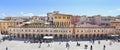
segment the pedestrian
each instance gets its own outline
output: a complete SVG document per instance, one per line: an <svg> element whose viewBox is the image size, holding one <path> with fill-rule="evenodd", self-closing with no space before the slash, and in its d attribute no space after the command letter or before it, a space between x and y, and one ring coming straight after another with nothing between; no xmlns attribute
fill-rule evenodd
<svg viewBox="0 0 120 50"><path fill-rule="evenodd" d="M90 50L94 49L93 48L91 44L90 49Z"/></svg>
<svg viewBox="0 0 120 50"><path fill-rule="evenodd" d="M68 43L66 43L66 49L68 47Z"/></svg>
<svg viewBox="0 0 120 50"><path fill-rule="evenodd" d="M104 50L105 50L106 46L104 44L103 49Z"/></svg>
<svg viewBox="0 0 120 50"><path fill-rule="evenodd" d="M98 41L98 44L100 44L100 41Z"/></svg>
<svg viewBox="0 0 120 50"><path fill-rule="evenodd" d="M39 48L41 48L41 44L43 43L40 43L39 46Z"/></svg>
<svg viewBox="0 0 120 50"><path fill-rule="evenodd" d="M69 50L70 46L68 43L68 48Z"/></svg>
<svg viewBox="0 0 120 50"><path fill-rule="evenodd" d="M8 47L6 47L6 50L8 50Z"/></svg>
<svg viewBox="0 0 120 50"><path fill-rule="evenodd" d="M112 42L110 42L109 45L112 45Z"/></svg>
<svg viewBox="0 0 120 50"><path fill-rule="evenodd" d="M50 47L50 45L49 43L47 47Z"/></svg>
<svg viewBox="0 0 120 50"><path fill-rule="evenodd" d="M79 44L78 41L76 46L80 46L80 42Z"/></svg>
<svg viewBox="0 0 120 50"><path fill-rule="evenodd" d="M86 50L88 46L88 45L84 45L85 47Z"/></svg>
<svg viewBox="0 0 120 50"><path fill-rule="evenodd" d="M94 45L95 40L93 38L92 42Z"/></svg>
<svg viewBox="0 0 120 50"><path fill-rule="evenodd" d="M2 40L5 41L5 37L4 36Z"/></svg>
<svg viewBox="0 0 120 50"><path fill-rule="evenodd" d="M66 48L70 49L68 48L70 47L69 43L66 43Z"/></svg>

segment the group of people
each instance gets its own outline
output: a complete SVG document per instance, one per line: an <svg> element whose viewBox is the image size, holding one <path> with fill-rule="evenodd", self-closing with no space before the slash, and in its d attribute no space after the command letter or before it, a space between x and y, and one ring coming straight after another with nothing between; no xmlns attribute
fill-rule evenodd
<svg viewBox="0 0 120 50"><path fill-rule="evenodd" d="M70 45L67 41L66 45L66 49L67 47L69 50L70 46ZM84 46L84 49L88 49L88 45L86 43ZM107 49L106 48L106 45L103 45L103 50ZM93 46L91 44L90 49L91 50L93 50ZM80 43L77 42L76 46L80 46ZM100 41L98 41L98 44L100 44Z"/></svg>
<svg viewBox="0 0 120 50"><path fill-rule="evenodd" d="M88 49L88 47L89 46L89 48L91 49L89 50L93 50L93 45L90 45L91 46L88 45L86 43L84 46L84 49ZM66 48L69 49L70 47L70 43L68 42L66 42ZM93 40L89 41L93 44L95 43L95 40ZM106 45L103 45L103 50L106 50ZM76 46L80 46L81 44L77 42L76 45ZM102 41L98 40L98 44L101 44L101 42ZM112 45L112 42L110 40L109 45ZM48 47L52 46L48 43L47 47ZM40 48L42 43L40 43L39 48ZM59 42L59 45L61 45L61 42Z"/></svg>

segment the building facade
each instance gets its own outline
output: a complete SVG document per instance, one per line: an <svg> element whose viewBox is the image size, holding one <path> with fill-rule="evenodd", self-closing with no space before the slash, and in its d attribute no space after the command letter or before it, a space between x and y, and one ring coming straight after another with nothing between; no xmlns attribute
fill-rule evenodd
<svg viewBox="0 0 120 50"><path fill-rule="evenodd" d="M120 21L112 21L110 25L115 28L115 33L119 35L120 35Z"/></svg>
<svg viewBox="0 0 120 50"><path fill-rule="evenodd" d="M46 27L47 28L43 27L28 27L30 28L22 27L10 27L8 30L9 34L15 37L23 38L27 38L31 37L34 38L41 37L42 38L44 36L54 36L54 38L77 38L75 39L79 38L77 39L82 38L88 38L99 37L97 38L102 37L104 37L108 35L109 34L113 34L115 30L113 27L75 27L75 30L76 28L74 35L73 32L73 28L72 27L68 27L64 28L65 27L52 28L54 27L50 28Z"/></svg>
<svg viewBox="0 0 120 50"><path fill-rule="evenodd" d="M6 20L1 20L0 23L1 34L7 34L8 33L7 29L8 31L8 27L13 26L15 26L23 23L23 21L18 21Z"/></svg>
<svg viewBox="0 0 120 50"><path fill-rule="evenodd" d="M58 12L54 12L52 13L48 13L48 21L53 22L51 23L55 26L53 27L70 27L71 23L71 19L72 15L66 14L62 14Z"/></svg>

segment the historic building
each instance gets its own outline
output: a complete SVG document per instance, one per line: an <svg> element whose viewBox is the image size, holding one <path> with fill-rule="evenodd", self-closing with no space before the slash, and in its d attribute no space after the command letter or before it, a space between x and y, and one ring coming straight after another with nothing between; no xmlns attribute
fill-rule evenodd
<svg viewBox="0 0 120 50"><path fill-rule="evenodd" d="M16 18L18 17L6 17L6 20L4 20L0 21L0 28L2 29L0 29L2 33L7 33L12 36L14 37L23 38L42 38L44 36L53 36L55 38L67 38L65 39L74 38L78 39L81 38L103 38L107 37L107 35L115 34L119 34L120 32L120 22L116 21L118 22L114 21L116 20L116 18L111 16L105 17L100 15L90 16L90 17L85 15L81 16L77 16L73 15L75 16L68 14L63 14L58 12L60 11L55 11L53 12L47 13L47 16L31 16L27 18L22 17ZM19 20L19 18L25 20L25 22Z"/></svg>
<svg viewBox="0 0 120 50"><path fill-rule="evenodd" d="M115 33L120 35L120 21L112 21L111 24L111 26L115 28Z"/></svg>
<svg viewBox="0 0 120 50"><path fill-rule="evenodd" d="M8 31L8 27L13 26L15 26L23 23L23 21L21 21L17 20L19 21L15 20L17 21L11 20L0 20L0 29L2 34L7 34L8 33L7 29Z"/></svg>
<svg viewBox="0 0 120 50"><path fill-rule="evenodd" d="M48 15L48 21L52 23L55 27L70 27L71 23L71 16L73 15L66 14L62 14L58 12L54 12L52 13L48 13L47 17Z"/></svg>
<svg viewBox="0 0 120 50"><path fill-rule="evenodd" d="M75 27L75 29L76 29L74 33L73 32L73 28L71 27L56 27L58 28L54 27L9 27L8 31L11 36L22 38L28 38L32 37L35 38L39 38L37 37L42 38L44 36L54 36L54 38L90 38L97 37L99 38L102 37L100 38L105 37L109 34L113 34L115 30L113 27Z"/></svg>

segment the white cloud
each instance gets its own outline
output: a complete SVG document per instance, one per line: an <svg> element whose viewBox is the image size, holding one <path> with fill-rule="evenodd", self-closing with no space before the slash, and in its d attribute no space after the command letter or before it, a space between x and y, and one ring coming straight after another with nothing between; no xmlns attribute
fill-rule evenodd
<svg viewBox="0 0 120 50"><path fill-rule="evenodd" d="M107 11L109 12L119 12L120 10L120 9L116 9L112 10Z"/></svg>
<svg viewBox="0 0 120 50"><path fill-rule="evenodd" d="M110 10L107 12L114 12L114 10Z"/></svg>
<svg viewBox="0 0 120 50"><path fill-rule="evenodd" d="M46 16L46 14L40 14L37 16Z"/></svg>
<svg viewBox="0 0 120 50"><path fill-rule="evenodd" d="M34 16L34 14L32 13L25 13L27 14L23 14L23 16Z"/></svg>
<svg viewBox="0 0 120 50"><path fill-rule="evenodd" d="M34 16L34 14L32 13L25 13L22 11L19 13L23 16Z"/></svg>
<svg viewBox="0 0 120 50"><path fill-rule="evenodd" d="M1 14L2 16L6 16L6 14L4 13Z"/></svg>
<svg viewBox="0 0 120 50"><path fill-rule="evenodd" d="M19 13L22 15L25 13L21 12Z"/></svg>
<svg viewBox="0 0 120 50"><path fill-rule="evenodd" d="M120 9L115 9L118 10L120 11Z"/></svg>

